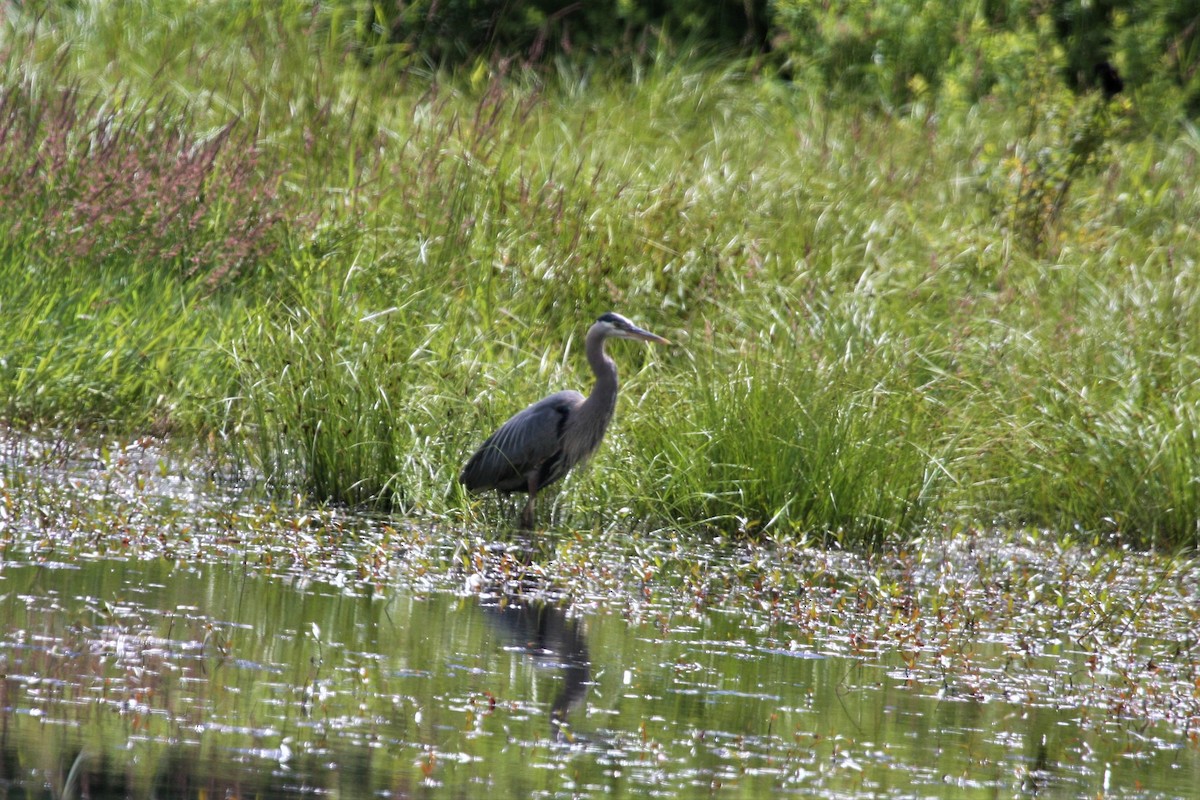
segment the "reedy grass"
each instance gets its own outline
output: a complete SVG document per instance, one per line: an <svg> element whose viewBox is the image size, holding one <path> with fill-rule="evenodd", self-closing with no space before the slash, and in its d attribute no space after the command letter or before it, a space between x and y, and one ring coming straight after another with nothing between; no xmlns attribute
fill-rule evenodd
<svg viewBox="0 0 1200 800"><path fill-rule="evenodd" d="M646 514L663 502L670 510L668 518L687 519L752 533L773 529L871 544L925 523L941 473L935 448L943 446L930 404L907 380L903 366L882 352L849 361L830 361L794 329L766 338L738 354L706 355L688 376L690 385L669 387L685 400L673 406L681 419L666 419L651 411L661 426L643 425L633 449L644 454L635 474L660 477L643 498Z"/></svg>
<svg viewBox="0 0 1200 800"><path fill-rule="evenodd" d="M183 288L173 275L150 271L135 275L65 275L0 258L0 314L6 322L0 329L0 393L5 399L2 415L9 423L49 425L71 429L115 427L164 433L179 427L194 429L199 421L219 418L224 401L234 389L214 347L237 322L237 302L219 307L196 303L196 293Z"/></svg>
<svg viewBox="0 0 1200 800"><path fill-rule="evenodd" d="M665 64L643 74L487 75L476 82L361 69L339 42L311 37L289 17L261 9L242 22L256 33L220 47L230 21L201 24L187 49L167 58L182 34L160 21L145 52L107 28L41 29L7 59L10 79L14 65L102 95L118 84L131 100L177 93L190 125L218 131L232 121L254 133L287 209L285 244L215 295L136 257L114 258L99 277L75 279L87 266L64 256L62 286L50 293L22 277L34 268L22 243L5 251L3 302L16 313L4 339L10 420L104 419L136 427L159 414L191 431L222 430L224 442L280 484L301 486L322 499L377 504L484 525L502 517L459 494L453 479L469 450L509 414L553 390L591 386L578 344L592 318L613 307L679 343L671 349L614 348L624 383L616 422L593 467L565 481L557 524L582 526L612 514L630 524L810 534L866 544L945 521L1080 527L1143 543L1195 544L1200 510L1195 412L1198 360L1194 219L1200 218L1194 129L1165 144L1125 133L1089 171L1078 175L1052 215L1017 224L1012 158L1020 146L1064 147L1053 132L1032 131L1013 100L890 118L825 103L799 90L710 65ZM143 288L104 313L163 308L138 317L147 341L115 347L88 294L125 281ZM36 56L55 40L74 41L75 67ZM126 353L127 368L104 372L107 351ZM170 363L148 367L134 354L166 352ZM1029 103L1069 103L1058 94L1024 98Z"/></svg>
<svg viewBox="0 0 1200 800"><path fill-rule="evenodd" d="M241 394L233 417L240 421L234 437L248 445L256 463L270 481L283 486L301 485L320 498L356 504L383 504L415 513L445 493L447 453L463 448L463 430L454 425L455 407L463 406L463 393L446 385L454 376L449 363L461 368L452 349L452 314L430 314L431 300L419 293L386 308L368 306L353 292L354 278L348 275L344 285L315 290L305 287L288 302L265 312L256 327L234 343Z"/></svg>

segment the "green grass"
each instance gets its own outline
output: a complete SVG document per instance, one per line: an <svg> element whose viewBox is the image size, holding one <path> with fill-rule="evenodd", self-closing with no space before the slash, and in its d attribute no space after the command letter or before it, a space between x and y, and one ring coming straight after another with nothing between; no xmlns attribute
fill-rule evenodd
<svg viewBox="0 0 1200 800"><path fill-rule="evenodd" d="M211 419L235 386L228 381L229 372L216 346L237 317L235 307L195 302L195 293L186 291L175 278L150 271L121 280L99 276L66 276L47 269L33 269L13 261L0 261L0 285L4 286L0 309L5 325L0 337L4 354L0 358L0 381L5 399L2 414L8 422L24 425L47 424L66 429L78 427L110 427L166 433L199 418Z"/></svg>
<svg viewBox="0 0 1200 800"><path fill-rule="evenodd" d="M580 347L588 322L615 308L678 344L663 350L613 345L624 383L614 428L592 467L569 479L553 512L559 526L626 525L826 537L861 545L942 525L1008 523L1090 531L1143 545L1195 545L1200 514L1198 250L1200 136L1185 124L1167 141L1142 134L1127 105L1113 108L1101 127L1085 102L1035 81L1026 95L993 97L976 106L886 116L826 103L803 89L696 60L660 64L637 76L565 67L556 75L445 77L362 68L336 37L250 3L236 19L197 4L169 14L147 1L105 13L99 3L10 25L2 52L5 89L19 88L25 118L49 120L63 97L79 108L60 176L104 173L87 145L100 122L123 130L124 158L146 158L201 222L185 225L164 212L157 183L126 192L133 210L103 230L54 227L80 210L87 193L23 193L29 154L51 151L53 125L30 126L32 144L8 149L0 180L20 202L0 215L8 239L0 249L0 393L9 422L172 431L179 441L210 441L282 486L301 487L318 497L478 525L504 520L508 509L462 497L453 481L466 454L507 415L552 390L591 385ZM185 182L169 154L203 147L232 124L204 179ZM1081 132L1102 139L1081 158L1070 156Z"/></svg>

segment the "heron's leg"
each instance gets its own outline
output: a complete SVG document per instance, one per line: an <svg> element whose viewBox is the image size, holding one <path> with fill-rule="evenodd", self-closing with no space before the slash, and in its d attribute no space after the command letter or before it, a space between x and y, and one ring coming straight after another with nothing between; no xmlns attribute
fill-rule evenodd
<svg viewBox="0 0 1200 800"><path fill-rule="evenodd" d="M521 528L525 530L533 530L534 526L534 497L531 495L521 515L520 524Z"/></svg>
<svg viewBox="0 0 1200 800"><path fill-rule="evenodd" d="M521 527L526 530L531 530L534 528L535 506L536 495L538 487L536 474L528 476L528 498L527 503L522 513L520 523Z"/></svg>

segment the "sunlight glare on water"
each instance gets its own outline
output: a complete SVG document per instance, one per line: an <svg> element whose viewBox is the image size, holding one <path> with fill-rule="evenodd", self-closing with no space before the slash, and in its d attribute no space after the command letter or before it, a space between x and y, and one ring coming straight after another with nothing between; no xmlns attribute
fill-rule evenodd
<svg viewBox="0 0 1200 800"><path fill-rule="evenodd" d="M1101 755L1069 733L1074 711L926 697L905 689L903 674L868 662L763 646L742 619L715 612L690 625L665 628L661 620L631 624L611 614L579 616L542 602L432 594L357 595L330 586L259 577L251 566L177 565L163 561L91 560L74 565L6 565L3 571L4 748L10 787L63 783L78 757L89 785L150 794L228 791L286 795L320 791L353 796L422 792L450 796L486 788L503 796L634 796L651 789L664 796L702 796L721 786L748 796L788 793L832 796L988 793L1041 782L1079 789L1091 782L1089 761L1122 758L1119 748Z"/></svg>

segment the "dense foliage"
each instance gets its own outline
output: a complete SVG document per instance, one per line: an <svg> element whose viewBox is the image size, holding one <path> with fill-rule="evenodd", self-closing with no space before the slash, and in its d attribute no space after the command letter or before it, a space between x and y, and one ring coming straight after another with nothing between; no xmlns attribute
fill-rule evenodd
<svg viewBox="0 0 1200 800"><path fill-rule="evenodd" d="M397 68L385 57L364 68L357 8L143 3L65 5L5 20L0 76L0 396L8 423L164 431L199 440L275 482L341 501L375 503L447 519L506 513L462 497L453 481L464 456L497 421L550 390L589 383L579 344L588 321L613 307L680 344L661 354L613 345L625 381L616 424L594 468L567 483L560 524L666 525L738 532L812 533L865 544L946 524L1003 522L1079 528L1138 543L1195 544L1200 513L1200 285L1196 273L1200 136L1178 116L1188 84L1168 75L1134 80L1116 97L1071 88L1051 16L951 5L909 17L913 48L944 30L956 43L939 73L837 73L793 58L792 82L747 62L656 55L628 70L577 61L530 72L482 58L457 75ZM1001 41L1021 58L986 81L955 59L966 42L987 53ZM848 5L837 30L852 36L856 15L900 13L886 4ZM992 28L1017 17L1030 23L1001 37Z"/></svg>
<svg viewBox="0 0 1200 800"><path fill-rule="evenodd" d="M1100 88L1111 93L1126 85L1152 90L1157 102L1166 102L1194 113L1200 111L1200 10L1192 0L1050 0L952 0L863 2L859 0L613 0L595 3L543 0L516 5L498 0L427 0L373 3L341 0L325 21L351 35L364 62L454 66L492 60L538 63L552 57L653 57L664 49L761 56L761 65L848 99L896 105L944 93L973 103L999 88L1021 87L1030 74L1050 62L1072 89Z"/></svg>
<svg viewBox="0 0 1200 800"><path fill-rule="evenodd" d="M1112 95L1126 86L1144 90L1155 102L1200 111L1200 9L1185 0L1172 0L1144 3L1125 0L1057 0L1047 3L1024 0L956 0L865 2L850 0L774 0L772 22L778 32L777 45L796 71L851 99L866 96L889 105L910 102L936 94L973 103L994 92L1021 91L1029 77L1050 66L1071 89L1098 89Z"/></svg>

